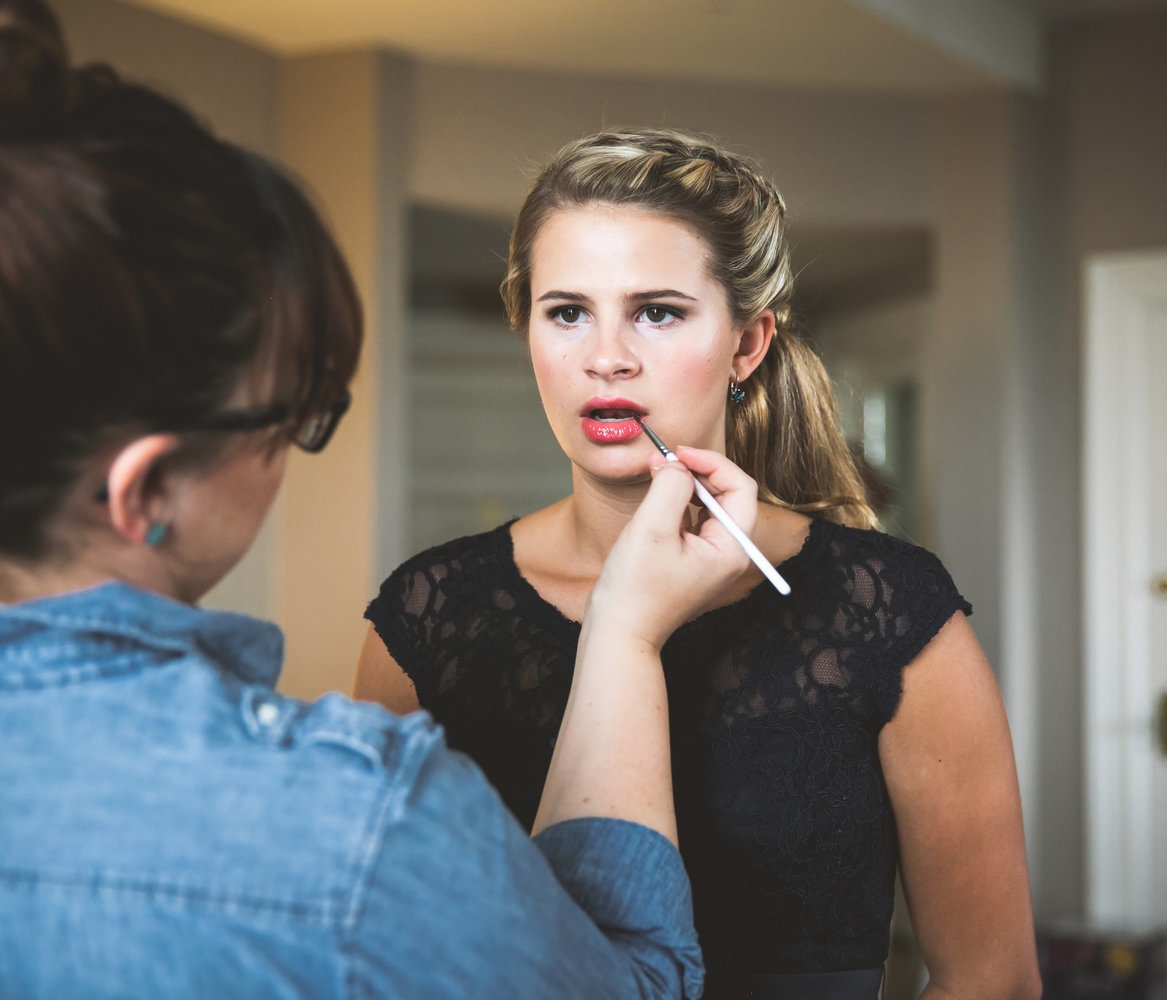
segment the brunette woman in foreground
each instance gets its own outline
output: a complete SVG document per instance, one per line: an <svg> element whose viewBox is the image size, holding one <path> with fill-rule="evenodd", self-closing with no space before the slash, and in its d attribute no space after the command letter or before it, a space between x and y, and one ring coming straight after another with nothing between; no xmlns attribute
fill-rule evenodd
<svg viewBox="0 0 1167 1000"><path fill-rule="evenodd" d="M283 638L272 624L195 606L250 546L278 490L290 446L319 452L343 415L361 338L360 310L345 262L302 193L274 165L218 139L173 102L102 67L72 68L54 17L39 0L0 0L0 996L16 998L419 998L697 997L702 983L687 880L676 847L660 647L673 628L740 575L746 558L718 525L688 526L689 472L662 470L615 547L589 598L572 691L530 840L469 760L446 749L440 730L421 714L404 719L333 695L309 705L276 694ZM719 454L682 452L747 528L756 515L755 485Z"/></svg>

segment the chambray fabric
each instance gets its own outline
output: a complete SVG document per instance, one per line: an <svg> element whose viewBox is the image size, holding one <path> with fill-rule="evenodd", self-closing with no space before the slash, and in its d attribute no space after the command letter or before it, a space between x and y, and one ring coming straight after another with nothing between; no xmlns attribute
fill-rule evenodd
<svg viewBox="0 0 1167 1000"><path fill-rule="evenodd" d="M446 749L442 731L422 712L403 718L335 695L306 704L275 694L283 637L273 625L233 614L198 610L118 582L71 594L0 608L0 996L7 1000L278 998L570 998L699 996L702 976L687 879L673 845L647 828L613 819L572 820L529 840L471 761Z"/></svg>

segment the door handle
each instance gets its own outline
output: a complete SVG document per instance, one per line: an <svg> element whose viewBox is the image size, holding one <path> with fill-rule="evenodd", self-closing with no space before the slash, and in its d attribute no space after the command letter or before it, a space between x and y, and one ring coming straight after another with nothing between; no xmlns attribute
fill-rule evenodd
<svg viewBox="0 0 1167 1000"><path fill-rule="evenodd" d="M1162 691L1159 696L1155 718L1155 735L1157 747L1161 755L1167 757L1167 691Z"/></svg>

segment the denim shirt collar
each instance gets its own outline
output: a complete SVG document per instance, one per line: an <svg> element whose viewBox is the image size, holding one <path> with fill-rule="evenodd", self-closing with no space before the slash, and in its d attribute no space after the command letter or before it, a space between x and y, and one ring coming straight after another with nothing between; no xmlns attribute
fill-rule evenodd
<svg viewBox="0 0 1167 1000"><path fill-rule="evenodd" d="M9 667L18 667L21 674L28 674L29 662L24 653L30 630L67 640L75 651L91 642L95 648L110 637L161 653L197 654L207 657L248 682L273 687L278 679L283 659L283 635L278 626L238 613L200 609L116 580L70 593L0 607L0 675ZM55 665L46 660L45 670L53 670Z"/></svg>

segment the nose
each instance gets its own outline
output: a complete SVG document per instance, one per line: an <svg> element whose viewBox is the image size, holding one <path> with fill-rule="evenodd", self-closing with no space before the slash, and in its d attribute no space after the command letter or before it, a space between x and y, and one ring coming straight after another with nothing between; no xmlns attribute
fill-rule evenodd
<svg viewBox="0 0 1167 1000"><path fill-rule="evenodd" d="M595 323L591 332L585 358L585 369L590 376L603 380L626 379L640 372L641 364L628 329L621 321L613 321Z"/></svg>

